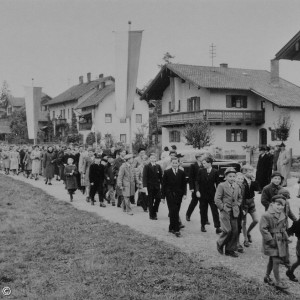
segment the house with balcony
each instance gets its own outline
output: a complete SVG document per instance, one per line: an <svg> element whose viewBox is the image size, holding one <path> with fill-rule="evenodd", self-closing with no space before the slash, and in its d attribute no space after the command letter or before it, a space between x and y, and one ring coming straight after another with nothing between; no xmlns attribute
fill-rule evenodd
<svg viewBox="0 0 300 300"><path fill-rule="evenodd" d="M65 129L67 124L71 124L73 112L75 113L78 121L80 115L76 113L74 109L77 105L83 102L92 95L99 90L104 82L108 84L114 82L114 78L110 76L104 77L102 73L96 80L91 80L91 73L87 73L87 80L85 83L82 76L79 77L79 83L73 86L68 89L44 104L47 106L53 126L55 136L58 132L61 136L65 136ZM90 125L86 125L87 127ZM90 122L90 120L87 121Z"/></svg>
<svg viewBox="0 0 300 300"><path fill-rule="evenodd" d="M208 120L213 130L213 143L212 148L221 148L226 153L243 154L243 146L249 145L253 146L274 145L279 143L275 134L274 125L282 113L289 114L292 120L300 119L300 87L293 84L279 77L279 65L277 60L271 60L271 71L233 68L229 68L227 64L222 64L218 67L199 66L179 64L166 64L160 71L142 95L142 99L148 100L162 100L162 113L157 122L162 126L162 147L175 144L179 150L188 147L184 135L184 129L187 124L197 123L199 119ZM293 148L300 153L300 126L297 122L293 122L287 146Z"/></svg>
<svg viewBox="0 0 300 300"><path fill-rule="evenodd" d="M76 106L75 111L80 115L79 122L79 132L84 135L84 141L88 134L92 131L96 133L101 133L102 138L109 139L118 142L128 143L129 141L130 128L128 119L121 119L116 115L115 86L115 82L102 82L98 90ZM149 128L149 106L146 100L140 100L141 94L140 89L136 89L136 92L134 102L134 106L131 117L131 136L134 141L136 133L140 133L147 137Z"/></svg>

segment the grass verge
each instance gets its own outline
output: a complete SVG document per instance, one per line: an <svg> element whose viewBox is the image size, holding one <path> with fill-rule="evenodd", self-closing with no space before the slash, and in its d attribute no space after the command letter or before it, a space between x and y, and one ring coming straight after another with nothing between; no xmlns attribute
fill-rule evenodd
<svg viewBox="0 0 300 300"><path fill-rule="evenodd" d="M139 299L191 299L260 299L269 300L296 299L291 296L276 293L274 290L258 282L241 277L226 268L219 267L203 268L200 262L191 258L174 247L150 237L136 232L128 227L108 222L93 214L77 210L68 203L56 200L42 191L22 182L0 175L0 222L0 287L9 286L13 293L6 299L90 299Z"/></svg>

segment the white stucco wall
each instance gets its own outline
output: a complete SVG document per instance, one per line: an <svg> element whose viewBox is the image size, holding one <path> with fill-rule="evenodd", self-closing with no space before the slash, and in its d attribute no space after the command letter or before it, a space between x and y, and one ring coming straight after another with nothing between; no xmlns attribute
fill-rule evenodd
<svg viewBox="0 0 300 300"><path fill-rule="evenodd" d="M115 91L106 97L95 110L93 116L93 124L94 122L96 132L101 132L103 138L106 133L111 134L116 141L120 141L120 134L126 134L126 139L128 144L129 136L129 122L127 119L125 123L121 123L119 118L116 116L115 97ZM149 119L149 110L148 103L144 100L139 99L140 96L136 94L134 101L134 108L131 119L132 121L132 139L134 139L136 133L138 133L138 129L143 125L148 125L144 134L148 135ZM112 114L112 123L105 123L105 114ZM142 114L142 123L136 123L136 114Z"/></svg>

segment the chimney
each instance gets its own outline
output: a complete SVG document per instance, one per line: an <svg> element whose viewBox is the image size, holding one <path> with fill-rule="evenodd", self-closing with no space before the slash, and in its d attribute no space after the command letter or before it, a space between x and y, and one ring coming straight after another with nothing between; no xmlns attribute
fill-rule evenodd
<svg viewBox="0 0 300 300"><path fill-rule="evenodd" d="M91 81L91 73L89 73L91 72L87 73L87 82L90 83Z"/></svg>
<svg viewBox="0 0 300 300"><path fill-rule="evenodd" d="M222 68L228 68L228 64L226 63L221 63L220 66Z"/></svg>
<svg viewBox="0 0 300 300"><path fill-rule="evenodd" d="M274 59L272 60L271 61L271 84L274 86L279 86L279 60Z"/></svg>
<svg viewBox="0 0 300 300"><path fill-rule="evenodd" d="M105 75L101 74L100 73L99 78L103 78L103 76Z"/></svg>
<svg viewBox="0 0 300 300"><path fill-rule="evenodd" d="M83 84L83 76L79 76L79 84Z"/></svg>

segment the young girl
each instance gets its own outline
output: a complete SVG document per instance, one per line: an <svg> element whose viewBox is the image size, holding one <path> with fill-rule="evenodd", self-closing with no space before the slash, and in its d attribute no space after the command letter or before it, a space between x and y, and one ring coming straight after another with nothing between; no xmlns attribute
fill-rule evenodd
<svg viewBox="0 0 300 300"><path fill-rule="evenodd" d="M279 271L279 266L282 261L288 254L288 245L286 235L287 223L287 219L284 211L285 201L284 197L281 195L277 195L272 197L272 202L269 206L267 212L262 215L260 222L260 231L262 235L263 241L263 253L269 257L269 261L267 267L266 274L264 278L264 282L270 285L274 285L274 283L270 277L272 269L275 278L275 286L279 289L287 289L288 287L280 280Z"/></svg>
<svg viewBox="0 0 300 300"><path fill-rule="evenodd" d="M73 165L73 161L74 162L73 158L68 158L67 163L64 170L65 179L65 183L66 189L67 189L70 196L70 200L72 203L73 199L73 195L78 187L77 182L76 176L77 172L77 169L74 163Z"/></svg>

